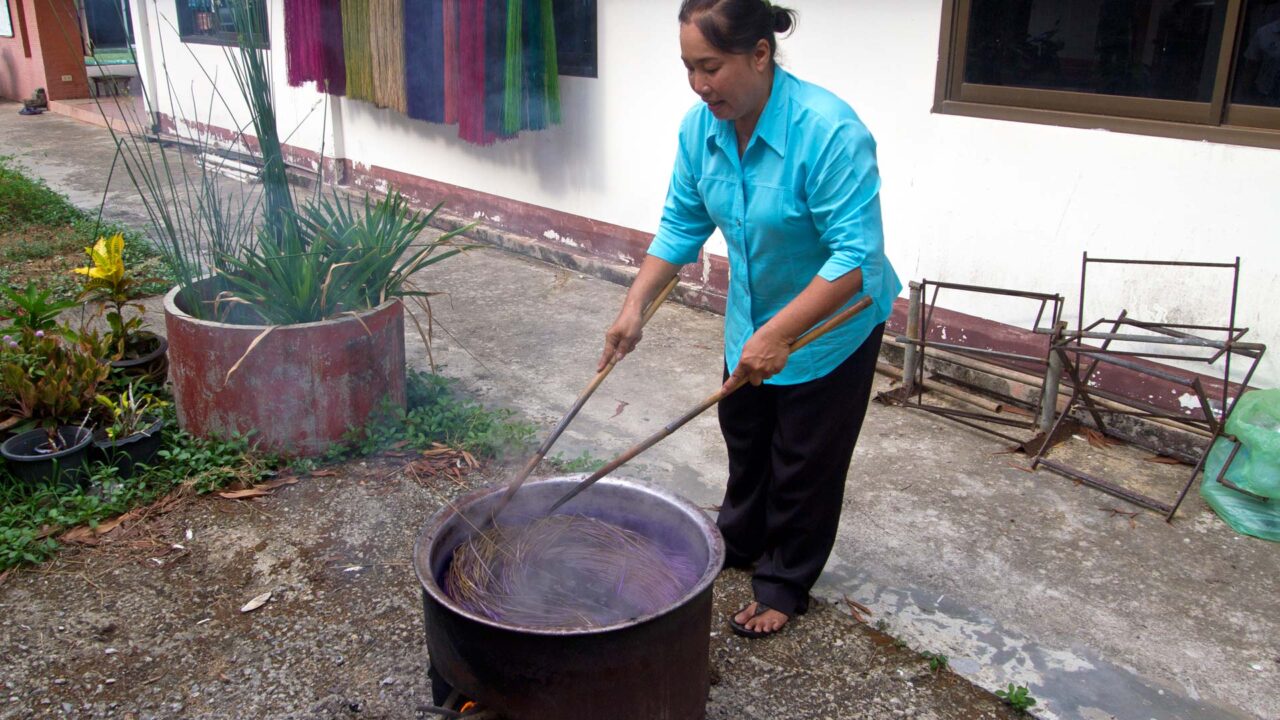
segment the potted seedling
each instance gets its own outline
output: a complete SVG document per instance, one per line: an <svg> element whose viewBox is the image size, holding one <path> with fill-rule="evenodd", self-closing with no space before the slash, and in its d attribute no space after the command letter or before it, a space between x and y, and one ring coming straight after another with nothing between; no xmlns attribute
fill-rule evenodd
<svg viewBox="0 0 1280 720"><path fill-rule="evenodd" d="M51 291L38 289L34 282L30 282L22 293L13 287L0 288L0 294L14 306L10 311L0 310L0 320L10 321L11 326L0 342L0 352L12 354L19 346L18 338L24 329L43 337L45 333L57 331L57 316L64 310L76 305L75 301L48 301ZM10 410L0 398L0 437L19 424L23 418Z"/></svg>
<svg viewBox="0 0 1280 720"><path fill-rule="evenodd" d="M0 403L5 406L6 414L19 417L18 434L0 444L0 451L15 476L29 482L40 482L59 477L64 484L74 486L84 479L83 467L93 435L85 426L99 386L109 374L110 368L100 360L102 345L95 334L86 332L70 338L66 334L25 328L7 336L0 350Z"/></svg>
<svg viewBox="0 0 1280 720"><path fill-rule="evenodd" d="M126 390L113 397L101 394L96 397L97 403L107 416L107 421L94 432L94 447L96 456L117 468L121 479L132 477L137 465L148 463L161 446L161 431L164 426L164 420L159 411L168 404L150 393L138 391L134 383L130 382Z"/></svg>
<svg viewBox="0 0 1280 720"><path fill-rule="evenodd" d="M159 384L165 381L168 365L166 356L168 344L164 337L142 329L144 309L140 304L130 302L135 292L135 280L127 273L124 262L124 237L120 232L107 238L99 238L92 248L86 248L90 262L89 266L75 269L76 273L87 277L79 300L97 302L105 316L108 327L107 341L112 369Z"/></svg>

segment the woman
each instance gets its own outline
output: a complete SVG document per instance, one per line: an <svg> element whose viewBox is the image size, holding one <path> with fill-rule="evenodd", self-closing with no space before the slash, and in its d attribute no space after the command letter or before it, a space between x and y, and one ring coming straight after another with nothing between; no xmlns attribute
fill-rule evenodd
<svg viewBox="0 0 1280 720"><path fill-rule="evenodd" d="M701 100L683 120L674 172L659 229L619 314L607 333L600 366L633 350L641 338L641 311L683 264L696 261L701 246L717 227L727 240L730 276L725 328L725 384L744 377L750 383L719 404L719 418L729 455L729 479L718 522L725 539L729 567L753 568L753 601L729 619L734 632L751 638L772 634L807 608L810 593L834 545L847 471L868 402L883 326L901 286L883 251L874 140L848 105L829 92L794 77L775 64L776 34L791 30L796 13L760 0L684 0L679 13L681 52L691 87ZM866 294L873 306L792 356L787 348L798 336Z"/></svg>

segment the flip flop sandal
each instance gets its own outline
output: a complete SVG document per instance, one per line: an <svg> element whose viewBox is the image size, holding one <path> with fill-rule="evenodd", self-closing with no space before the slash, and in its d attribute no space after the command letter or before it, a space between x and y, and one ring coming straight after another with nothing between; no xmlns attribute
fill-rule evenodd
<svg viewBox="0 0 1280 720"><path fill-rule="evenodd" d="M743 608L729 617L728 623L732 631L739 636L751 639L756 639L765 637L779 632L782 628L772 631L757 631L747 628L745 624L739 623L735 620L737 616L746 609L745 605ZM751 617L754 618L773 609L761 602L756 601L756 610Z"/></svg>

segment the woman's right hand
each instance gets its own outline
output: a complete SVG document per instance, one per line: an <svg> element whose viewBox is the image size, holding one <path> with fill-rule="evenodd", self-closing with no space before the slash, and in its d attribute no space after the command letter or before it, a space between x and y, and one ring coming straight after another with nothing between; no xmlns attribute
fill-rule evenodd
<svg viewBox="0 0 1280 720"><path fill-rule="evenodd" d="M597 371L603 370L611 361L615 362L619 361L634 349L642 338L642 331L643 325L641 312L624 306L624 307L606 333L604 349L598 363Z"/></svg>

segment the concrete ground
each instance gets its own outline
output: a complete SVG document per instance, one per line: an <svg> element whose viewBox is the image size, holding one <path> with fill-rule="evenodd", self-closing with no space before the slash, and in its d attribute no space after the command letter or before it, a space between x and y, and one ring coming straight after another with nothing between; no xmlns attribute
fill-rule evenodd
<svg viewBox="0 0 1280 720"><path fill-rule="evenodd" d="M1048 718L1123 719L1278 718L1280 706L1280 547L1235 534L1192 493L1173 523L1047 472L1029 473L1023 456L1005 454L1002 442L928 415L873 404L851 469L840 536L816 595L833 601L846 594L870 607L891 633L918 650L945 653L960 674L987 689L1024 683L1041 702L1036 715ZM432 304L441 328L433 351L443 373L455 377L489 404L510 407L549 428L592 375L602 335L626 292L621 286L498 251L484 249L433 267L424 278L431 290L447 293ZM639 349L616 370L562 439L555 452L609 458L660 427L719 386L721 317L674 304L655 316ZM79 204L96 207L112 156L108 133L53 116L18 117L16 105L0 104L0 154L15 155ZM702 506L720 502L726 460L713 414L699 418L620 472L674 489ZM1060 451L1118 476L1139 475L1167 496L1175 493L1186 468L1158 466L1123 448L1098 449L1075 440ZM142 216L120 177L107 204L114 217L136 223ZM421 343L409 332L411 362L425 364Z"/></svg>

